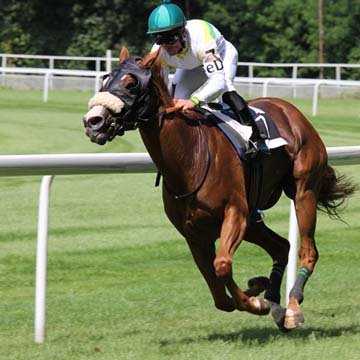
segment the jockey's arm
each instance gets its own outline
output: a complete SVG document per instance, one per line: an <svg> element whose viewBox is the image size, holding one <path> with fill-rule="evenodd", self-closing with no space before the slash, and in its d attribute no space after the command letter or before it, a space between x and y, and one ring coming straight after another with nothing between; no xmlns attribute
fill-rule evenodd
<svg viewBox="0 0 360 360"><path fill-rule="evenodd" d="M207 103L213 101L221 95L224 91L226 84L224 68L223 63L220 57L215 55L215 51L213 50L207 53L206 51L203 61L203 66L205 73L209 80L206 83L200 90L196 91L190 99L179 99L176 104L177 107L182 108L182 110L189 110L203 103Z"/></svg>
<svg viewBox="0 0 360 360"><path fill-rule="evenodd" d="M203 59L203 66L205 73L209 80L206 83L200 90L195 92L194 97L200 101L207 103L213 101L221 95L226 87L226 83L224 67L223 62L214 49L210 49L205 52Z"/></svg>

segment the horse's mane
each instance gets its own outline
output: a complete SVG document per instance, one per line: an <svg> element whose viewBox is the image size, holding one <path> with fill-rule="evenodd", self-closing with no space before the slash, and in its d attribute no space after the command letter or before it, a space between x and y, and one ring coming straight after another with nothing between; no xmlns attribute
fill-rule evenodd
<svg viewBox="0 0 360 360"><path fill-rule="evenodd" d="M173 107L173 100L170 94L164 79L164 75L162 69L163 60L160 54L160 50L146 55L140 64L145 67L150 68L152 73L152 84L157 95L161 101L162 105L166 107Z"/></svg>

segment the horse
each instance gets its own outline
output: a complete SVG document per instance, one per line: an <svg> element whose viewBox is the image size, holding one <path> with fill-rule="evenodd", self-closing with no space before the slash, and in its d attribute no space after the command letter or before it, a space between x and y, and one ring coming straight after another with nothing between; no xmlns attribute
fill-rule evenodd
<svg viewBox="0 0 360 360"><path fill-rule="evenodd" d="M304 297L304 287L313 272L319 256L315 241L315 233L317 209L327 212L330 217L339 217L338 208L355 191L355 187L347 177L338 174L329 166L326 149L319 135L302 113L290 103L277 98L259 98L248 103L270 115L287 145L271 150L271 155L261 155L250 161L241 160L227 138L204 114L191 110L185 112L177 111L163 76L160 56L157 51L139 59L132 58L125 47L119 54L119 65L104 77L101 90L89 100L89 110L83 119L86 134L92 142L102 145L131 130L138 129L147 151L163 178L162 193L165 212L170 221L186 240L195 262L210 290L216 308L228 312L237 310L263 316L271 313L279 329L284 332L292 330L302 325L305 319L300 307ZM257 192L256 209L266 210L274 206L283 192L294 201L301 240L299 250L300 268L286 308L281 306L280 290L283 274L288 262L289 242L266 226L257 212L251 211L253 198L249 194L252 162L263 167L264 180ZM243 240L258 245L268 253L273 263L269 278L263 276L255 277L249 281L247 290L241 290L232 276L233 255ZM219 238L218 251L214 245ZM258 296L265 290L264 299Z"/></svg>

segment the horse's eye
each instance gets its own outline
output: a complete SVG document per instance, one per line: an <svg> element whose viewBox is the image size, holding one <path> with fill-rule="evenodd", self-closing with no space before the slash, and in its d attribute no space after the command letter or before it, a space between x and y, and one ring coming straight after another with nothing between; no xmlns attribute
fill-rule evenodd
<svg viewBox="0 0 360 360"><path fill-rule="evenodd" d="M139 82L137 78L135 76L131 75L129 75L127 83L126 82L125 87L129 90L131 90L137 88Z"/></svg>

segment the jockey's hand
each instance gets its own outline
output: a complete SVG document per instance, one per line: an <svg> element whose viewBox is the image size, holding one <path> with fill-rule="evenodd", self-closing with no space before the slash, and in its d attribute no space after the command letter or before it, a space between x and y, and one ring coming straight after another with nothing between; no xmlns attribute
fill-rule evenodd
<svg viewBox="0 0 360 360"><path fill-rule="evenodd" d="M175 106L183 111L191 110L192 109L196 106L195 105L191 100L181 99L177 99L175 105Z"/></svg>

